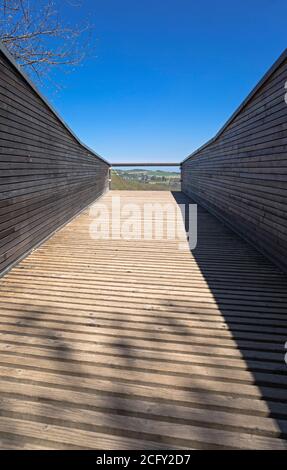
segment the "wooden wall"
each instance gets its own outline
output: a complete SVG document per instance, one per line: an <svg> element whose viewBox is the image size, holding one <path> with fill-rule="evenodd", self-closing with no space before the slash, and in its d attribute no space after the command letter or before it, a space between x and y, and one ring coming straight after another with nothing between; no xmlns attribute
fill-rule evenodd
<svg viewBox="0 0 287 470"><path fill-rule="evenodd" d="M287 55L286 50L215 138L195 152L182 163L182 190L196 201L212 212L252 243L283 269L287 271L287 105L284 99L287 76Z"/></svg>
<svg viewBox="0 0 287 470"><path fill-rule="evenodd" d="M17 69L3 50L0 54L0 273L4 272L13 263L56 229L70 219L82 209L97 198L107 189L109 164L82 145Z"/></svg>

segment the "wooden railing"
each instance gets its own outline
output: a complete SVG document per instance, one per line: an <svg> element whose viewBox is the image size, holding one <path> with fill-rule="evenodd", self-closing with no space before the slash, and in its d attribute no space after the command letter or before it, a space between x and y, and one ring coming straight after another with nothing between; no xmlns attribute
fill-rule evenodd
<svg viewBox="0 0 287 470"><path fill-rule="evenodd" d="M283 269L287 270L287 102L286 98L287 66L287 49L259 83L231 118L214 138L187 158L182 164L182 190L196 201L212 212L263 252Z"/></svg>
<svg viewBox="0 0 287 470"><path fill-rule="evenodd" d="M92 151L82 144L30 82L19 70L2 45L0 51L0 273L4 272L39 243L98 197L107 189L109 164Z"/></svg>

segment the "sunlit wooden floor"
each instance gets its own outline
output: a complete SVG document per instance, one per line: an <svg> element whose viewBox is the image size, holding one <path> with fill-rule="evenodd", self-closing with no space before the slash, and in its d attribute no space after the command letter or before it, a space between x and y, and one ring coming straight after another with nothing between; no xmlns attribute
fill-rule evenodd
<svg viewBox="0 0 287 470"><path fill-rule="evenodd" d="M171 240L94 240L89 233L96 214L94 206L92 214L88 209L29 256L0 281L0 394L0 447L7 449L181 449L232 449L287 449L287 366L284 359L287 336L287 279L272 264L201 208L198 214L198 247L190 253L187 241ZM120 196L124 202L142 205L147 202L171 203L175 205L188 201L182 193L111 191L96 203L96 208L104 204L111 212L113 196Z"/></svg>

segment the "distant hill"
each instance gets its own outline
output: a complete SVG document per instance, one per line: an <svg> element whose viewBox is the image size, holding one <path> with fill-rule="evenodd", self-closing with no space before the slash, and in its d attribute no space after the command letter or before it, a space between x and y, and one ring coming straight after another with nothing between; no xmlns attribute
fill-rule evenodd
<svg viewBox="0 0 287 470"><path fill-rule="evenodd" d="M181 189L180 180L180 173L161 170L148 170L138 168L140 169L122 170L112 170L111 175L112 182L111 183L111 189L118 190L164 190L177 191Z"/></svg>
<svg viewBox="0 0 287 470"><path fill-rule="evenodd" d="M123 170L119 169L115 170L118 174L127 174L125 175L131 174L135 175L136 174L144 174L154 176L167 176L167 177L171 176L175 176L175 177L180 175L180 171L176 171L156 170L146 169L136 168L138 169L133 169Z"/></svg>

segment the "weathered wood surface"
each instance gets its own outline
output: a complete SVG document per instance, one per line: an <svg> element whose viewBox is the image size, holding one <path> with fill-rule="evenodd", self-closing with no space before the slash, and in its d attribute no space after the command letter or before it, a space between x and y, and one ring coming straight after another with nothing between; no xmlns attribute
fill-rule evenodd
<svg viewBox="0 0 287 470"><path fill-rule="evenodd" d="M108 164L82 146L6 57L0 51L0 274L24 254L103 193L108 186Z"/></svg>
<svg viewBox="0 0 287 470"><path fill-rule="evenodd" d="M197 248L191 254L185 240L184 249L178 250L178 240L92 240L88 231L94 216L87 210L10 271L0 282L0 410L0 448L35 448L144 449L186 448L191 449L287 449L287 378L284 357L287 328L287 279L260 254L203 209L199 209ZM181 193L155 192L111 191L93 206L104 203L111 211L112 196L121 196L123 201L141 206L146 202L169 203L175 204L188 201Z"/></svg>
<svg viewBox="0 0 287 470"><path fill-rule="evenodd" d="M262 83L239 111L215 138L190 156L182 165L182 190L222 219L267 255L281 267L287 271L287 105L285 101L287 76L287 52L285 52Z"/></svg>

